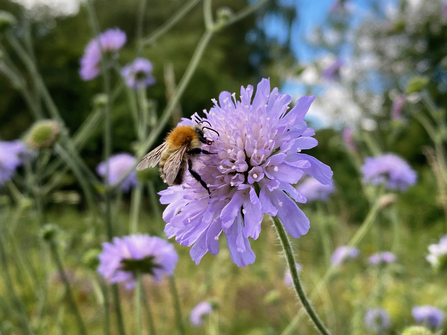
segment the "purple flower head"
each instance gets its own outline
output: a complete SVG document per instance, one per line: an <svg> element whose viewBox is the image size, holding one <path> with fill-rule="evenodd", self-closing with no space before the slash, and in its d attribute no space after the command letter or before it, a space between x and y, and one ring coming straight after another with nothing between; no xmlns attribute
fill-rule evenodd
<svg viewBox="0 0 447 335"><path fill-rule="evenodd" d="M291 275L291 273L289 269L288 268L285 272L284 278L283 280L285 285L289 287L292 287L293 285L293 279ZM299 274L302 270L302 266L300 264L296 263L296 267Z"/></svg>
<svg viewBox="0 0 447 335"><path fill-rule="evenodd" d="M129 191L131 187L136 186L138 182L136 174L136 171L134 171L134 166L136 162L136 158L128 153L121 153L110 157L108 161L109 168L108 179L107 183L111 186L116 184L129 170L133 170L123 181L119 187L125 192ZM100 176L105 177L107 172L105 162L101 162L97 167L97 172Z"/></svg>
<svg viewBox="0 0 447 335"><path fill-rule="evenodd" d="M416 183L417 177L416 172L401 158L394 154L388 153L389 154L384 154L378 157L367 157L364 164L361 169L363 174L363 178L365 182L373 184L373 185L384 184L387 189L405 191L407 187Z"/></svg>
<svg viewBox="0 0 447 335"><path fill-rule="evenodd" d="M399 95L393 102L391 114L391 118L394 120L397 120L401 118L402 116L402 110L406 102L406 97L403 95Z"/></svg>
<svg viewBox="0 0 447 335"><path fill-rule="evenodd" d="M112 53L118 51L126 42L127 38L125 32L117 28L113 29L109 29L102 33L97 37L91 40L87 45L85 49L84 54L80 61L80 75L83 81L87 81L93 79L99 75L101 58L102 53Z"/></svg>
<svg viewBox="0 0 447 335"><path fill-rule="evenodd" d="M192 310L190 314L190 321L192 325L197 326L201 326L204 322L203 318L204 316L209 314L213 311L213 307L212 306L209 302L205 301L203 301L196 305Z"/></svg>
<svg viewBox="0 0 447 335"><path fill-rule="evenodd" d="M376 253L370 256L368 260L370 265L376 265L395 262L396 258L396 257L393 253L389 252L378 252L380 253Z"/></svg>
<svg viewBox="0 0 447 335"><path fill-rule="evenodd" d="M351 128L350 127L346 127L343 129L342 138L343 136L343 141L347 149L354 150L356 149L356 145L353 138L353 132Z"/></svg>
<svg viewBox="0 0 447 335"><path fill-rule="evenodd" d="M313 178L308 178L296 187L297 191L301 193L307 200L308 202L312 202L318 200L326 201L330 198L328 197L336 191L332 183L325 185L322 184Z"/></svg>
<svg viewBox="0 0 447 335"><path fill-rule="evenodd" d="M339 246L334 252L331 258L331 264L336 265L340 265L346 260L349 258L356 258L359 256L360 252L357 248L353 247L343 246Z"/></svg>
<svg viewBox="0 0 447 335"><path fill-rule="evenodd" d="M423 324L433 329L440 327L444 323L445 314L443 311L435 307L428 305L422 306L416 306L412 308L412 314L414 318L417 323Z"/></svg>
<svg viewBox="0 0 447 335"><path fill-rule="evenodd" d="M152 64L149 60L142 58L136 58L133 62L125 66L122 70L122 74L125 79L126 85L136 90L142 89L146 87L154 85L156 81L152 74L153 68Z"/></svg>
<svg viewBox="0 0 447 335"><path fill-rule="evenodd" d="M335 61L327 68L322 72L322 76L324 79L331 80L335 81L340 79L340 70L344 63L341 59L338 59Z"/></svg>
<svg viewBox="0 0 447 335"><path fill-rule="evenodd" d="M126 289L132 289L135 285L135 278L134 273L137 271L144 274L151 274L157 281L161 280L164 275L172 275L178 260L178 255L174 249L173 245L158 237L152 237L148 235L137 234L139 235L124 236L123 238L114 237L112 242L107 242L103 243L103 252L98 256L100 263L97 271L111 283L124 283Z"/></svg>
<svg viewBox="0 0 447 335"><path fill-rule="evenodd" d="M7 182L12 179L16 172L17 168L23 164L26 160L30 158L30 155L26 146L19 140L13 141L0 141L0 188Z"/></svg>
<svg viewBox="0 0 447 335"><path fill-rule="evenodd" d="M364 320L366 327L376 334L380 334L386 332L391 326L391 321L390 316L387 310L380 308L373 308L375 309L370 309L366 312Z"/></svg>
<svg viewBox="0 0 447 335"><path fill-rule="evenodd" d="M169 238L176 236L176 241L183 245L192 246L190 255L197 264L208 251L216 255L219 251L219 238L222 232L226 235L227 243L233 262L242 267L254 262L255 256L250 246L249 237L257 239L261 230L261 223L264 214L278 216L288 233L297 238L307 233L309 226L309 220L295 202L306 202L305 198L293 187L304 174L310 175L323 184L331 183L332 172L330 168L311 156L301 153L302 150L313 148L318 144L312 136L316 133L302 121L315 97L301 97L289 111L290 95L280 94L277 88L271 90L269 80L263 79L258 85L256 93L253 98L253 86L241 87L240 101L236 101L236 94L222 92L210 111L204 111L206 116L202 123L207 122L217 133L205 129L205 136L215 142L203 148L214 154L200 156L195 160L193 168L208 187L210 193L187 173L183 185L172 186L161 192L161 203L168 205L163 214L166 223L165 232Z"/></svg>

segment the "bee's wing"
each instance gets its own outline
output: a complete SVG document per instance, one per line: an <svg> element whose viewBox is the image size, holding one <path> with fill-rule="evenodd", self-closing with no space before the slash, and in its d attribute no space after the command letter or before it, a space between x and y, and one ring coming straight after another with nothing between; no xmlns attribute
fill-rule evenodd
<svg viewBox="0 0 447 335"><path fill-rule="evenodd" d="M142 159L136 167L136 170L140 171L150 167L153 167L159 164L161 157L163 153L166 149L167 148L167 144L165 141L164 143L157 147L142 158Z"/></svg>
<svg viewBox="0 0 447 335"><path fill-rule="evenodd" d="M184 156L186 153L187 148L186 146L182 146L177 150L172 152L166 162L163 169L163 175L164 173L166 179L166 183L169 185L173 184L181 168L184 163Z"/></svg>

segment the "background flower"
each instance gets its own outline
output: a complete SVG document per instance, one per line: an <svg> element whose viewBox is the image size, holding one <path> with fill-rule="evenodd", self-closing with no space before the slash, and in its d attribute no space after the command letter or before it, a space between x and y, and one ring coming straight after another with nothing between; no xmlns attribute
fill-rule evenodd
<svg viewBox="0 0 447 335"><path fill-rule="evenodd" d="M135 285L135 277L133 271L126 271L126 269L134 269L143 273L150 273L157 280L161 280L163 275L172 275L178 260L178 255L174 249L173 245L158 237L152 237L148 235L137 234L139 235L124 236L123 238L115 237L112 243L108 242L103 243L103 252L98 256L100 263L97 271L111 283L124 283L127 289L132 289Z"/></svg>
<svg viewBox="0 0 447 335"><path fill-rule="evenodd" d="M376 253L370 256L368 260L369 264L376 265L383 263L391 263L395 262L396 258L396 256L391 252L378 252L380 253Z"/></svg>
<svg viewBox="0 0 447 335"><path fill-rule="evenodd" d="M286 269L283 281L286 286L291 287L293 286L293 279L291 275L291 273L289 269ZM302 270L302 266L300 264L296 263L296 267L299 274Z"/></svg>
<svg viewBox="0 0 447 335"><path fill-rule="evenodd" d="M204 323L203 317L206 315L210 314L213 310L212 306L209 302L205 301L203 301L196 305L192 310L190 314L190 321L192 325L196 326L200 326Z"/></svg>
<svg viewBox="0 0 447 335"><path fill-rule="evenodd" d="M17 168L24 163L29 155L28 150L24 144L18 140L13 141L0 141L0 187L4 185L7 181L11 180L15 173Z"/></svg>
<svg viewBox="0 0 447 335"><path fill-rule="evenodd" d="M125 66L122 70L122 74L125 79L126 84L130 87L137 90L142 89L146 87L154 85L156 81L152 74L153 68L152 63L148 60L144 58L136 58L133 62Z"/></svg>
<svg viewBox="0 0 447 335"><path fill-rule="evenodd" d="M190 246L194 244L191 250L192 259L198 263L205 253L217 254L219 250L219 237L224 231L232 260L239 266L245 266L254 262L255 256L250 246L248 238L257 239L260 233L263 214L278 216L288 233L297 238L308 232L309 220L295 202L305 202L306 198L293 187L304 174L308 174L324 184L331 183L332 172L330 168L311 156L300 152L314 147L319 143L313 138L314 130L308 127L303 119L315 97L301 97L292 109L288 111L291 98L288 94L280 94L275 87L271 92L269 80L263 79L258 85L256 94L252 100L253 86L241 87L240 101L236 101L236 96L223 91L209 112L205 111L206 120L219 135L210 131L205 135L215 142L205 149L215 154L201 156L193 166L210 190L210 194L194 179L187 174L184 183L161 192L161 202L168 205L162 216L167 223L165 230L168 238L176 236L176 241L183 245ZM200 122L200 118L195 115L195 122Z"/></svg>
<svg viewBox="0 0 447 335"><path fill-rule="evenodd" d="M331 258L331 264L336 265L342 264L346 259L351 258L356 258L359 256L360 252L357 248L353 247L343 246L339 246L334 252Z"/></svg>
<svg viewBox="0 0 447 335"><path fill-rule="evenodd" d="M83 81L87 81L93 79L99 75L100 71L100 62L102 53L108 53L118 51L126 42L126 34L118 28L106 30L97 37L91 40L86 47L83 56L80 61L80 75Z"/></svg>
<svg viewBox="0 0 447 335"><path fill-rule="evenodd" d="M336 191L332 183L325 185L322 184L313 178L308 178L296 186L296 189L306 198L308 202L319 200L326 201L328 200L330 195Z"/></svg>
<svg viewBox="0 0 447 335"><path fill-rule="evenodd" d="M135 186L138 182L134 166L136 162L136 158L128 153L122 153L110 157L108 161L109 168L108 181L107 179L108 185L115 185L129 170L133 171L124 179L120 186L123 191L125 192L129 191L131 187ZM101 162L97 167L97 172L100 176L104 177L106 174L106 166L105 162Z"/></svg>
<svg viewBox="0 0 447 335"><path fill-rule="evenodd" d="M444 323L445 313L441 310L433 306L427 305L422 306L416 306L412 308L412 314L416 322L423 324L429 327L434 329L439 327Z"/></svg>
<svg viewBox="0 0 447 335"><path fill-rule="evenodd" d="M378 157L367 157L364 164L361 169L363 174L364 181L374 185L383 184L389 189L393 190L398 189L402 191L406 190L408 186L415 184L417 179L416 172L401 158L394 154L389 153Z"/></svg>
<svg viewBox="0 0 447 335"><path fill-rule="evenodd" d="M391 320L388 311L384 309L380 308L373 308L375 309L370 309L366 312L364 321L367 328L371 330L373 333L378 334L384 333L386 331L391 327Z"/></svg>

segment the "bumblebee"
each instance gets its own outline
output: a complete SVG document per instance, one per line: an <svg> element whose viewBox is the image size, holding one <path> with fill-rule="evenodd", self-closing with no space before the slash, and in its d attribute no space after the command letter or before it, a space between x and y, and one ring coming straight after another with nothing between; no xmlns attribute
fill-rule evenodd
<svg viewBox="0 0 447 335"><path fill-rule="evenodd" d="M169 185L180 185L183 181L186 168L194 178L210 193L209 189L198 173L192 169L192 157L201 154L213 154L201 148L202 144L212 145L213 141L206 138L204 134L204 129L208 129L218 134L214 129L199 124L194 126L186 125L180 125L173 129L166 137L165 142L144 156L136 168L138 171L159 165L160 174L163 181Z"/></svg>

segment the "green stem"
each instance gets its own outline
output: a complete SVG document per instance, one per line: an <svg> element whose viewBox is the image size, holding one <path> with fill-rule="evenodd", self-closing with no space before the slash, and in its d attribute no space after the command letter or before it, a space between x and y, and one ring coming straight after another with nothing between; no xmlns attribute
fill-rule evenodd
<svg viewBox="0 0 447 335"><path fill-rule="evenodd" d="M159 220L162 216L159 206L158 198L157 195L154 184L152 180L151 180L147 182L148 188L149 197L152 210L155 215L156 220L160 222L161 227L159 227L159 231L156 233L162 233L164 229L164 225L163 220Z"/></svg>
<svg viewBox="0 0 447 335"><path fill-rule="evenodd" d="M226 27L250 15L254 12L260 8L270 0L261 0L256 3L249 6L248 6L242 10L230 17L228 21L222 27Z"/></svg>
<svg viewBox="0 0 447 335"><path fill-rule="evenodd" d="M352 247L357 246L369 230L374 222L380 208L380 199L383 193L383 189L380 187L375 203L371 208L363 223L348 243L347 245ZM331 265L324 275L320 282L316 286L312 292L310 298L311 302L314 302L319 296L327 284L333 277L338 270L340 265ZM295 329L300 323L305 313L301 310L300 310L283 332L282 331L281 335L289 335L294 334Z"/></svg>
<svg viewBox="0 0 447 335"><path fill-rule="evenodd" d="M150 335L156 335L156 329L155 331L154 321L151 310L150 306L149 299L147 296L147 295L144 290L144 287L142 287L143 294L144 300L143 299L145 306L147 319L148 321L150 331Z"/></svg>
<svg viewBox="0 0 447 335"><path fill-rule="evenodd" d="M372 136L370 132L365 131L363 132L362 133L363 139L367 146L371 152L373 156L377 156L381 155L381 150L379 146Z"/></svg>
<svg viewBox="0 0 447 335"><path fill-rule="evenodd" d="M135 297L135 307L136 327L136 334L138 335L142 335L142 321L141 312L142 292L142 278L141 273L137 272L134 274L136 278Z"/></svg>
<svg viewBox="0 0 447 335"><path fill-rule="evenodd" d="M292 278L295 291L302 305L311 319L319 333L323 335L328 335L330 334L312 307L304 292L299 276L296 266L296 262L289 239L286 232L284 228L278 217L273 217L273 221L276 229L277 234L281 242L287 262Z"/></svg>
<svg viewBox="0 0 447 335"><path fill-rule="evenodd" d="M400 250L401 239L400 236L402 232L401 230L399 216L395 205L394 203L390 209L390 215L393 228L393 238L392 249L391 249L393 253L398 254Z"/></svg>
<svg viewBox="0 0 447 335"><path fill-rule="evenodd" d="M196 4L200 2L200 0L191 0L182 7L167 21L163 25L153 32L150 36L145 39L141 40L141 45L144 46L152 44L159 38L163 35L168 31L186 15Z"/></svg>
<svg viewBox="0 0 447 335"><path fill-rule="evenodd" d="M134 187L132 191L131 202L130 224L130 234L136 234L138 231L139 212L141 207L142 194L143 190L143 185L139 184L138 185Z"/></svg>
<svg viewBox="0 0 447 335"><path fill-rule="evenodd" d="M212 16L212 12L211 1L213 0L204 0L203 5L203 10L204 14L205 26L208 28L206 29L210 29L214 26L214 22Z"/></svg>
<svg viewBox="0 0 447 335"><path fill-rule="evenodd" d="M67 277L56 246L55 242L51 240L49 243L51 251L60 275L64 284L68 298L70 306L75 316L77 323L79 334L87 334L87 330L84 323L79 311L69 282Z"/></svg>
<svg viewBox="0 0 447 335"><path fill-rule="evenodd" d="M170 276L169 279L171 291L173 297L175 313L176 313L177 324L179 331L180 334L183 335L185 334L185 328L183 323L179 297L175 282L175 280L174 276Z"/></svg>

